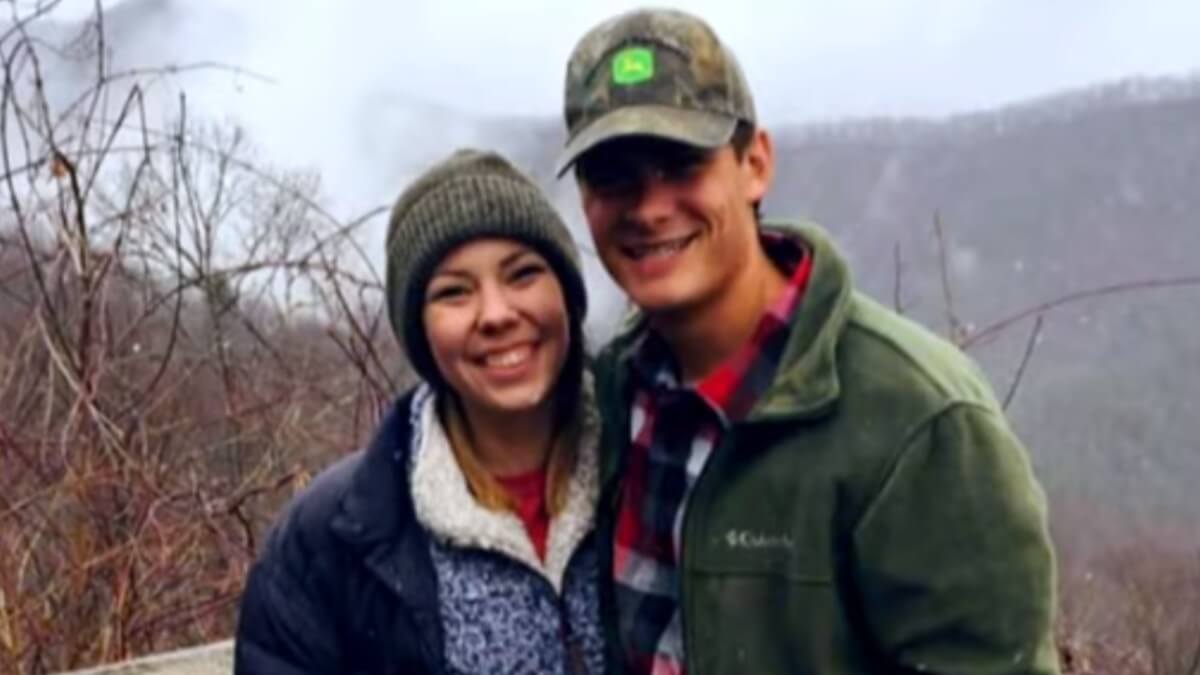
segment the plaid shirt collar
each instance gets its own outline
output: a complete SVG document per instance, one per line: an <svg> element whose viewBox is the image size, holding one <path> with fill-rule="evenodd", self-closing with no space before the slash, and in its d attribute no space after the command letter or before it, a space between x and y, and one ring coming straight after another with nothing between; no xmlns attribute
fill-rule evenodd
<svg viewBox="0 0 1200 675"><path fill-rule="evenodd" d="M704 378L690 387L682 385L678 365L665 340L651 329L643 332L631 363L634 374L644 387L661 392L690 388L707 402L721 417L724 425L745 418L770 383L790 333L791 319L808 283L812 265L812 255L799 241L776 233L762 232L761 239L768 256L789 278L786 288L762 317L750 339L732 355Z"/></svg>

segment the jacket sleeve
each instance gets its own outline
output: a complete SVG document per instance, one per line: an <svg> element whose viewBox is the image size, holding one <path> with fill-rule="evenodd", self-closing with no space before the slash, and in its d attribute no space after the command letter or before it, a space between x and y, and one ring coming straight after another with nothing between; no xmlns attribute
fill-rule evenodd
<svg viewBox="0 0 1200 675"><path fill-rule="evenodd" d="M853 534L856 568L866 617L885 652L903 671L965 675L1047 675L1059 673L1053 634L1055 595L1055 561L1048 530L1044 495L1033 474L1027 454L996 407L958 402L933 417L910 436Z"/></svg>
<svg viewBox="0 0 1200 675"><path fill-rule="evenodd" d="M243 594L235 643L234 675L319 675L340 673L342 669L337 637L337 627L333 624L332 613L322 606L316 596L315 584L305 583L295 569L289 569L280 553L280 545L269 547L268 553L251 568Z"/></svg>

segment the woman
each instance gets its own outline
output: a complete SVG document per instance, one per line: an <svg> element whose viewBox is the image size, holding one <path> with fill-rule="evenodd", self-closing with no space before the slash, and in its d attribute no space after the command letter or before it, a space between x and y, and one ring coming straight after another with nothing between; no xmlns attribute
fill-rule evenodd
<svg viewBox="0 0 1200 675"><path fill-rule="evenodd" d="M368 448L325 470L291 505L276 525L249 576L242 604L235 655L235 673L282 675L303 673L594 674L602 670L595 547L590 533L596 498L596 423L582 337L586 298L576 250L564 224L538 188L499 155L468 150L456 153L423 175L401 195L392 211L387 238L387 291L391 324L421 382L397 400Z"/></svg>

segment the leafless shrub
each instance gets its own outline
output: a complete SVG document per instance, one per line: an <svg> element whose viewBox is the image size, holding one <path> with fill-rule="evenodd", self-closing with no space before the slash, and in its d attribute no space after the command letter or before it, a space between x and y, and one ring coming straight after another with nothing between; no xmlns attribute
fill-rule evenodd
<svg viewBox="0 0 1200 675"><path fill-rule="evenodd" d="M0 218L0 478L0 672L50 672L228 636L247 567L256 552L257 538L284 500L321 464L361 442L397 382L399 359L381 331L379 279L352 237L371 214L343 223L321 207L317 176L260 167L240 130L190 123L183 99L171 129L155 129L147 120L143 82L178 69L109 72L100 14L77 44L98 63L93 84L77 98L55 110L45 89L44 60L63 56L29 34L50 3L16 22L0 39L4 83L0 111L0 151L4 203Z"/></svg>

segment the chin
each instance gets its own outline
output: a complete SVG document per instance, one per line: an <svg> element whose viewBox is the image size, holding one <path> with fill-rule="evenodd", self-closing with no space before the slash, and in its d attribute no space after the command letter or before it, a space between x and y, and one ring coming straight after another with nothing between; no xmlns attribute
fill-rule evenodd
<svg viewBox="0 0 1200 675"><path fill-rule="evenodd" d="M551 394L550 388L543 385L536 385L527 387L517 387L504 391L490 391L476 398L476 404L482 408L505 413L520 413L527 412L537 409L549 399Z"/></svg>
<svg viewBox="0 0 1200 675"><path fill-rule="evenodd" d="M685 292L681 289L671 288L653 288L628 293L629 297L643 312L651 314L666 314L685 309L695 304L694 294Z"/></svg>

